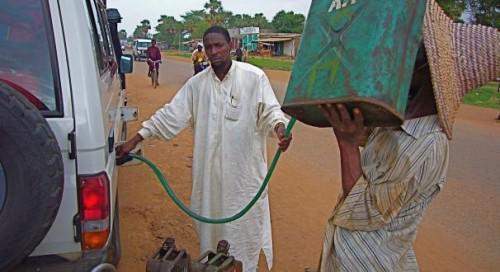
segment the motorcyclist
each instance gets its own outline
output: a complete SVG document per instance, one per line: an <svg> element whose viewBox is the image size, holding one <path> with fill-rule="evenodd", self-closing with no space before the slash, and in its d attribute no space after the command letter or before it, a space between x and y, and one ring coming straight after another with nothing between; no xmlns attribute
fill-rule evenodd
<svg viewBox="0 0 500 272"><path fill-rule="evenodd" d="M197 48L192 54L192 58L194 69L194 73L195 75L200 72L204 70L208 65L208 59L205 53L204 48L202 43L198 43Z"/></svg>

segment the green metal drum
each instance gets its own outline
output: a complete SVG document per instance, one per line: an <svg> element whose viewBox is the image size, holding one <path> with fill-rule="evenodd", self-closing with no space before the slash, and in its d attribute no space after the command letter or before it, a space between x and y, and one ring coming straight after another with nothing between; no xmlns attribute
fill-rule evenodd
<svg viewBox="0 0 500 272"><path fill-rule="evenodd" d="M407 103L408 92L415 60L421 38L421 33L426 0L316 0L312 2L300 48L293 70L283 106L283 110L303 122L315 126L324 127L329 125L319 108L319 105L329 103L343 103L349 108L358 107L363 112L366 126L396 126L402 124Z"/></svg>

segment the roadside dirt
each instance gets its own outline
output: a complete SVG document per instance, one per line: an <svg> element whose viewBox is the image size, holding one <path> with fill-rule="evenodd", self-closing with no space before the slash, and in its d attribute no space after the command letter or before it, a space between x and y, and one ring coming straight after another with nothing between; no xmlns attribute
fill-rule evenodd
<svg viewBox="0 0 500 272"><path fill-rule="evenodd" d="M303 271L307 267L315 267L319 257L325 223L340 191L338 153L330 130L310 128L299 123L296 128L292 149L283 157L270 184L270 200L272 217L274 250L274 271ZM198 241L192 221L179 210L168 197L151 172L143 165L121 168L119 175L120 217L122 245L122 259L118 271L125 272L145 271L146 260L161 244L164 239L169 236L175 237L178 247L184 248L194 257L199 256ZM494 271L500 264L489 256L470 253L466 243L466 238L448 233L448 227L426 220L416 244L417 254L422 271ZM146 156L157 164L168 177L175 192L185 203L189 203L189 197L191 189L192 131L186 130L174 140L166 143L155 140L146 142L144 148ZM140 120L146 119L165 103L170 100L189 74L191 69L179 72L177 68L173 68L160 76L160 88L153 90L142 70L146 68L141 64L136 66L136 73L127 77L129 104L138 106L140 110ZM495 116L498 111L481 109L474 107L465 107L458 117L477 125L477 129L495 127L494 132L500 131L489 116ZM273 71L266 71L271 79L286 82L289 76L289 72ZM139 129L140 122L134 122L129 124L129 137ZM275 152L275 142L269 141L269 157ZM315 149L315 153L304 160L302 155ZM261 257L260 271L267 271ZM499 238L499 230L493 230L493 237ZM180 80L164 79L179 76L184 78ZM497 218L492 218L494 227L499 222ZM495 194L494 204L498 202L498 190ZM492 245L495 249L492 254L498 253L498 246ZM317 143L326 143L318 150ZM183 58L173 58L184 62ZM175 73L183 73L182 77Z"/></svg>
<svg viewBox="0 0 500 272"><path fill-rule="evenodd" d="M184 248L194 257L199 256L199 245L193 222L176 207L166 194L151 172L143 165L122 168L119 173L120 221L122 244L122 258L119 269L120 272L144 271L146 261L168 236L174 236L178 246ZM307 179L325 180L321 173L311 174L300 161L291 160L292 166L285 170L279 167L275 175L270 189L271 209L273 211L274 271L301 271L306 267L315 267L319 255L324 223L335 201L329 196L338 194L333 187L325 188L307 186ZM166 143L156 140L146 142L144 148L146 156L157 164L166 176L170 178L171 185L176 193L185 203L189 203L189 197L191 189L192 132L188 129L171 142ZM174 95L178 88L177 84L163 83L160 76L160 87L154 91L143 74L134 74L127 77L128 100L130 104L138 106L140 110L140 119L146 119ZM318 200L328 207L315 209L303 204L309 201L309 196L318 196ZM273 70L270 74L286 81L289 73ZM129 137L139 129L140 122L131 122L129 126ZM270 140L269 149L269 158L275 151L274 142ZM262 256L259 271L268 271ZM305 182L292 186L286 186L292 180L299 180ZM294 240L302 240L299 246L294 246ZM289 164L285 158L279 163L282 165Z"/></svg>

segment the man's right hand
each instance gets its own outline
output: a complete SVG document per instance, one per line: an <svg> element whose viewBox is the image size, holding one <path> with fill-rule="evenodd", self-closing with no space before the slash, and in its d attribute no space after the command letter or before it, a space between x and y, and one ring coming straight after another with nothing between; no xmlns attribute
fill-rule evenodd
<svg viewBox="0 0 500 272"><path fill-rule="evenodd" d="M346 144L355 146L359 146L365 130L364 124L364 119L361 112L357 107L353 111L353 118L349 113L346 107L342 104L329 104L327 105L322 105L321 108L326 118L331 125L335 133L339 145L343 145Z"/></svg>
<svg viewBox="0 0 500 272"><path fill-rule="evenodd" d="M124 156L128 154L133 150L136 148L137 144L139 144L143 139L141 135L140 134L136 134L134 137L125 143L116 147L116 156L119 158Z"/></svg>

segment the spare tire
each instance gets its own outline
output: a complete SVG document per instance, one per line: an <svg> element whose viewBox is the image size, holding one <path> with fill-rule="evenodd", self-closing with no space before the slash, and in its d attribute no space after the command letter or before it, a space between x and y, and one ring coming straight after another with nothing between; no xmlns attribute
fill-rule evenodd
<svg viewBox="0 0 500 272"><path fill-rule="evenodd" d="M26 99L10 86L0 82L0 271L8 271L30 254L46 235L56 217L63 193L64 176L61 152L56 139L46 120L36 108Z"/></svg>

